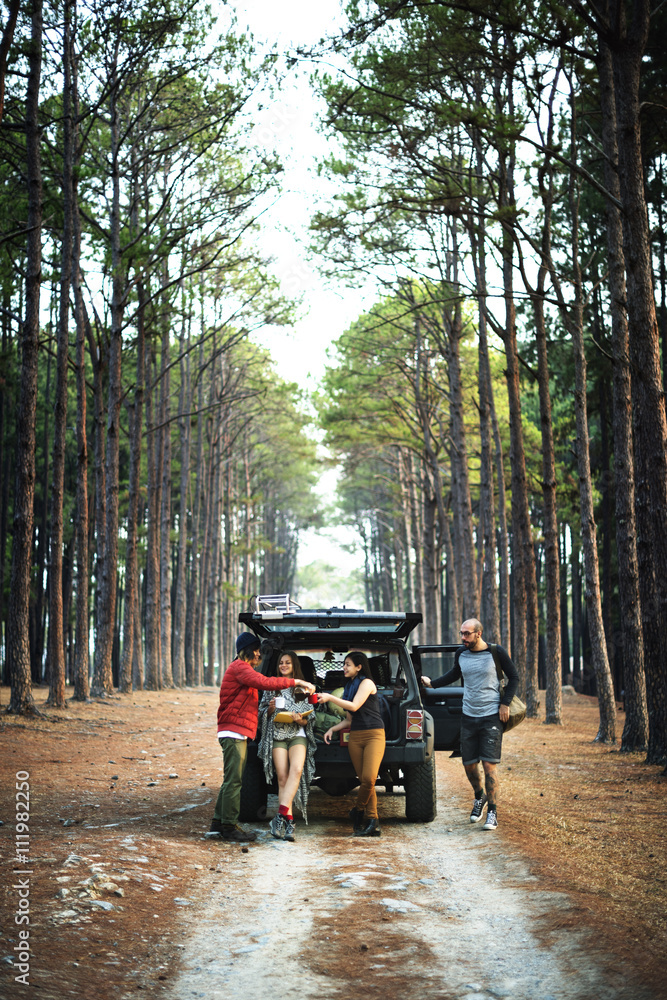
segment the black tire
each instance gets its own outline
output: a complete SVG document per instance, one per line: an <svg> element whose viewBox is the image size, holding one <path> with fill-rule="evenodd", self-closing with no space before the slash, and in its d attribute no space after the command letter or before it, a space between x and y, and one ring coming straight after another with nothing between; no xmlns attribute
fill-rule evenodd
<svg viewBox="0 0 667 1000"><path fill-rule="evenodd" d="M261 761L256 758L247 762L244 772L240 800L240 819L245 822L254 822L265 819L267 814L267 797L268 791Z"/></svg>
<svg viewBox="0 0 667 1000"><path fill-rule="evenodd" d="M437 799L435 758L433 754L430 759L422 764L414 765L405 769L404 783L406 800L406 819L411 822L430 822L434 820L437 814Z"/></svg>

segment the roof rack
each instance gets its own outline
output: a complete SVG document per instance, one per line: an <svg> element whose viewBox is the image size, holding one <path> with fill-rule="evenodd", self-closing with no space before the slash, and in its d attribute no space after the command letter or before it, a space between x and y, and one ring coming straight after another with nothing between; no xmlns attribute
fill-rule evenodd
<svg viewBox="0 0 667 1000"><path fill-rule="evenodd" d="M277 594L275 595L257 595L253 598L254 604L254 611L258 613L266 611L273 612L271 611L289 613L294 610L301 610L301 607L295 602L290 600L290 594Z"/></svg>

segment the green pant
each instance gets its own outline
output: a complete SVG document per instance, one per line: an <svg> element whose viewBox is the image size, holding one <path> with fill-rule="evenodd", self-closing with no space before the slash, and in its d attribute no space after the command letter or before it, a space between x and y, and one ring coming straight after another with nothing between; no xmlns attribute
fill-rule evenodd
<svg viewBox="0 0 667 1000"><path fill-rule="evenodd" d="M219 741L223 755L223 781L215 807L214 818L219 820L224 824L234 825L238 823L240 811L240 800L242 781L247 755L247 740L222 737Z"/></svg>

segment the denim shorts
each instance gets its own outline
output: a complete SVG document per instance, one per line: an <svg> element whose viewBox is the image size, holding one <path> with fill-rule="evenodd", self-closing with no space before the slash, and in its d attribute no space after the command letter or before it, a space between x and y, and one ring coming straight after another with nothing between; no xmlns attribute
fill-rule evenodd
<svg viewBox="0 0 667 1000"><path fill-rule="evenodd" d="M467 765L483 761L490 763L499 763L501 758L503 728L498 713L489 716L481 717L473 717L462 714L460 741L462 764Z"/></svg>

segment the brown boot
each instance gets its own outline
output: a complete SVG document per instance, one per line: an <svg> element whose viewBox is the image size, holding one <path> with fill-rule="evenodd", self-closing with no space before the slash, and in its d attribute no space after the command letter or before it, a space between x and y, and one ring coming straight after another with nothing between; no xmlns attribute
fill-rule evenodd
<svg viewBox="0 0 667 1000"><path fill-rule="evenodd" d="M212 819L210 830L204 834L205 839L213 840L216 839L220 839L222 835L222 820L215 818Z"/></svg>
<svg viewBox="0 0 667 1000"><path fill-rule="evenodd" d="M252 842L256 840L256 834L253 832L248 832L238 825L228 824L222 824L220 835L221 839L226 841L244 843Z"/></svg>

